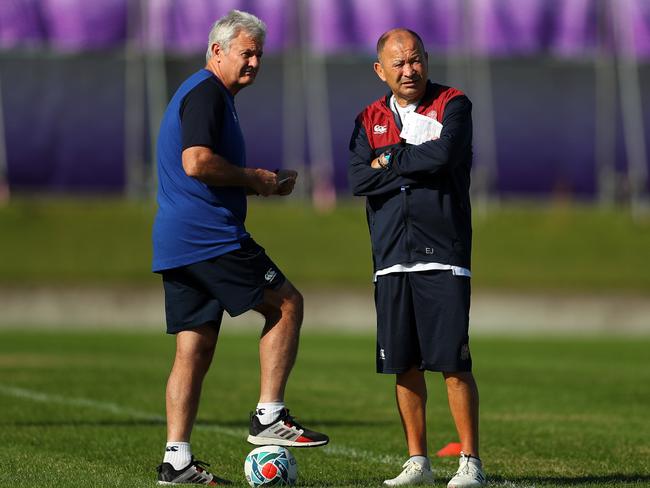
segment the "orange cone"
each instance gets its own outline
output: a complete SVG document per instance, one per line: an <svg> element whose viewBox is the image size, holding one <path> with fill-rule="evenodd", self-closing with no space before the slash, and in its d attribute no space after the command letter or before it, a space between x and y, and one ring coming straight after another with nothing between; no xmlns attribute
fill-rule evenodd
<svg viewBox="0 0 650 488"><path fill-rule="evenodd" d="M438 457L456 457L460 456L461 450L461 444L457 442L449 443L438 451L437 454Z"/></svg>

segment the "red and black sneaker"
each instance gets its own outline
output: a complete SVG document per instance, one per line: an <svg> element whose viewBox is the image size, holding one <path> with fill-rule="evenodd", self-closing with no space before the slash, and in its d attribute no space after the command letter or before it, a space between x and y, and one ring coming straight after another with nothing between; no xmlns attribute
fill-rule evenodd
<svg viewBox="0 0 650 488"><path fill-rule="evenodd" d="M294 447L313 447L324 446L330 441L327 435L307 429L302 426L289 414L289 410L285 408L281 412L278 418L270 424L261 424L254 411L251 416L248 442L255 445L274 445Z"/></svg>
<svg viewBox="0 0 650 488"><path fill-rule="evenodd" d="M204 468L210 464L196 459L192 456L191 462L186 467L176 471L170 463L162 463L157 467L158 475L158 485L164 485L187 484L199 484L213 486L231 485L230 481L223 479L217 477Z"/></svg>

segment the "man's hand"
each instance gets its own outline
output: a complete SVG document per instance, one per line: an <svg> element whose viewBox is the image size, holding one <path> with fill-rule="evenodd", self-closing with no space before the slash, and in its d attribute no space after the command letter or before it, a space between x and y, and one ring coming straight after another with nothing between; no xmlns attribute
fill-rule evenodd
<svg viewBox="0 0 650 488"><path fill-rule="evenodd" d="M274 172L259 168L252 170L251 181L250 186L255 193L262 196L269 196L278 193L279 186L278 183L278 175Z"/></svg>
<svg viewBox="0 0 650 488"><path fill-rule="evenodd" d="M221 156L213 153L211 149L201 146L194 146L184 150L182 154L182 165L187 175L211 186L228 186L245 187L247 194L255 194L264 196L277 195L288 195L293 191L298 172L291 170L282 170L275 172L259 168L243 168L233 165Z"/></svg>
<svg viewBox="0 0 650 488"><path fill-rule="evenodd" d="M376 158L372 160L370 166L374 169L382 169L387 170L389 166L390 153L384 152Z"/></svg>
<svg viewBox="0 0 650 488"><path fill-rule="evenodd" d="M372 169L383 169L379 162L379 157L374 159L373 159L370 165Z"/></svg>
<svg viewBox="0 0 650 488"><path fill-rule="evenodd" d="M278 171L277 175L278 181L278 189L277 194L281 196L289 195L293 191L298 174L296 171L283 169L283 170Z"/></svg>

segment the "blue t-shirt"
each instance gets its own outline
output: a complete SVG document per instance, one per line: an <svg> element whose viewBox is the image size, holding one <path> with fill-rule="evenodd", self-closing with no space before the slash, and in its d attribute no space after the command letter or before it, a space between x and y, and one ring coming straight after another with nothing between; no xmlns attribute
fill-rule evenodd
<svg viewBox="0 0 650 488"><path fill-rule="evenodd" d="M153 271L157 272L206 260L240 248L240 242L249 236L244 225L247 209L246 190L242 187L213 187L187 175L182 165L182 151L188 147L199 146L207 147L234 165L245 167L245 153L244 142L234 105L234 98L214 74L203 68L187 79L179 88L170 102L162 119L157 146L158 188L157 200L158 209L153 228Z"/></svg>

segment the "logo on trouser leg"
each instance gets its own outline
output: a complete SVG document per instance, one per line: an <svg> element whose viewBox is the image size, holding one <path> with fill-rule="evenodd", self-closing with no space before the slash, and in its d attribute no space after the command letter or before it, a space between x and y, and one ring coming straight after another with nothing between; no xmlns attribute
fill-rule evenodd
<svg viewBox="0 0 650 488"><path fill-rule="evenodd" d="M463 344L460 351L460 359L464 361L469 359L470 355L470 351L469 346L468 344Z"/></svg>
<svg viewBox="0 0 650 488"><path fill-rule="evenodd" d="M277 273L273 268L270 268L266 273L264 277L267 282L270 282L276 277Z"/></svg>
<svg viewBox="0 0 650 488"><path fill-rule="evenodd" d="M385 360L386 359L385 354L385 352L383 348L379 350L379 356L381 360Z"/></svg>

